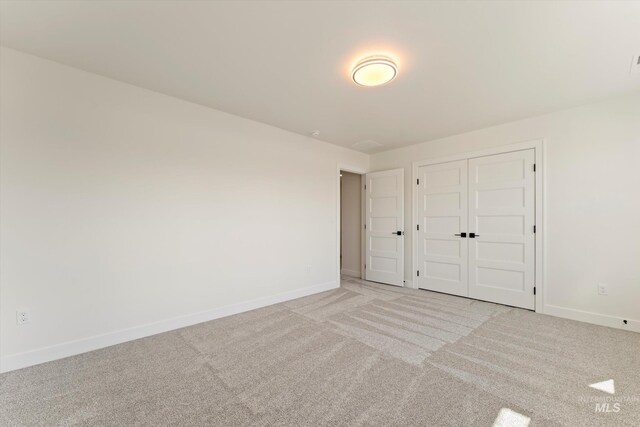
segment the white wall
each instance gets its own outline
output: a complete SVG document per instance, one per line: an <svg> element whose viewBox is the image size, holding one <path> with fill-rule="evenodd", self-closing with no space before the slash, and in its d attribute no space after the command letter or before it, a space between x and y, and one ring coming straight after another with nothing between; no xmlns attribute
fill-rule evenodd
<svg viewBox="0 0 640 427"><path fill-rule="evenodd" d="M357 174L346 172L342 172L341 185L341 240L342 262L342 273L352 276L361 277L361 233L362 227L361 190L361 176Z"/></svg>
<svg viewBox="0 0 640 427"><path fill-rule="evenodd" d="M424 143L371 156L371 171L405 167L405 223L412 224L412 188L411 167L413 161L434 158L491 147L543 138L545 142L544 188L545 194L545 313L624 328L622 318L630 321L626 328L640 331L640 217L640 94L636 94ZM405 278L411 281L413 269L411 255L412 233L405 235ZM599 282L610 284L609 296L599 296L596 289Z"/></svg>
<svg viewBox="0 0 640 427"><path fill-rule="evenodd" d="M101 346L269 302L336 286L337 163L346 163L366 170L369 161L366 155L14 51L1 48L0 153L1 157L0 196L0 353L4 370ZM30 309L32 323L16 327L16 309ZM215 309L249 301L225 312Z"/></svg>

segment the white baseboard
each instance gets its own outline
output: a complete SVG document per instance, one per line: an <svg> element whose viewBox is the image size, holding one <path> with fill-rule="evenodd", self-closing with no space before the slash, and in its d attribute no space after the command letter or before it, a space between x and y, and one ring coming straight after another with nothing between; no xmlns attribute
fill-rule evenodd
<svg viewBox="0 0 640 427"><path fill-rule="evenodd" d="M67 357L134 340L216 319L287 301L334 289L338 288L339 284L335 281L325 283L239 303L210 310L181 316L152 323L68 342L25 352L8 355L0 358L0 373L11 371Z"/></svg>
<svg viewBox="0 0 640 427"><path fill-rule="evenodd" d="M640 332L640 320L632 319L627 319L620 317L605 315L563 307L550 305L545 304L543 312L548 315L570 319L619 329L637 332ZM628 320L625 325L624 320Z"/></svg>
<svg viewBox="0 0 640 427"><path fill-rule="evenodd" d="M408 280L405 280L404 283L404 287L412 289L417 289L415 288L414 287L412 281Z"/></svg>
<svg viewBox="0 0 640 427"><path fill-rule="evenodd" d="M361 278L361 274L360 271L357 271L343 268L342 270L341 268L341 275L344 275L357 278Z"/></svg>

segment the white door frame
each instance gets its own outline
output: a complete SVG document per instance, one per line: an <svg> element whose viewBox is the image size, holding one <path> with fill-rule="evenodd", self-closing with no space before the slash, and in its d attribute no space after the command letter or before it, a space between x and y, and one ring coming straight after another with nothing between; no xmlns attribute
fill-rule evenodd
<svg viewBox="0 0 640 427"><path fill-rule="evenodd" d="M544 314L544 284L545 280L544 260L544 236L545 230L544 225L545 221L543 205L544 201L544 139L530 141L494 147L442 157L412 162L412 207L411 211L412 219L412 262L413 266L412 277L412 287L416 288L417 280L416 270L418 247L416 226L418 218L417 207L417 185L415 185L418 174L418 167L479 157L530 149L535 149L536 172L535 177L535 213L536 219L535 252L536 261L535 270L535 285L536 289L535 302L535 312Z"/></svg>
<svg viewBox="0 0 640 427"><path fill-rule="evenodd" d="M361 225L365 223L364 214L365 214L364 203L365 194L363 189L365 180L365 175L367 172L365 169L346 164L339 163L337 164L336 183L337 193L336 228L337 232L336 249L336 284L340 285L341 272L340 263L340 255L341 233L340 225L341 209L340 171L355 173L361 175ZM365 236L361 228L361 257L360 274L361 278L364 278L365 242Z"/></svg>

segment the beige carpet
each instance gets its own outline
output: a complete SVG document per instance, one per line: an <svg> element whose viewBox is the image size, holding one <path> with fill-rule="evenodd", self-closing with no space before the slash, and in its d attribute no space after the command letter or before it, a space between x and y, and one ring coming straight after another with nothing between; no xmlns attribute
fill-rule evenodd
<svg viewBox="0 0 640 427"><path fill-rule="evenodd" d="M159 425L267 425L492 426L502 410L522 420L530 419L530 426L640 426L640 335L542 315L532 312L435 293L397 288L345 278L340 289L14 372L0 376L0 425L98 425L102 426ZM614 379L615 395L590 388L589 384ZM595 407L609 397L609 412L597 412Z"/></svg>

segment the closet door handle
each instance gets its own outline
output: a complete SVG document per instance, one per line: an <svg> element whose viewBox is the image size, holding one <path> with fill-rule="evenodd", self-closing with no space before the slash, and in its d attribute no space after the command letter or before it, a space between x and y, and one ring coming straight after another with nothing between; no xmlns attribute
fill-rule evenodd
<svg viewBox="0 0 640 427"><path fill-rule="evenodd" d="M469 238L472 238L479 237L481 236L472 232L470 233L469 234Z"/></svg>
<svg viewBox="0 0 640 427"><path fill-rule="evenodd" d="M461 238L466 238L467 233L466 232L462 232L459 234L453 234L456 236L463 237Z"/></svg>

